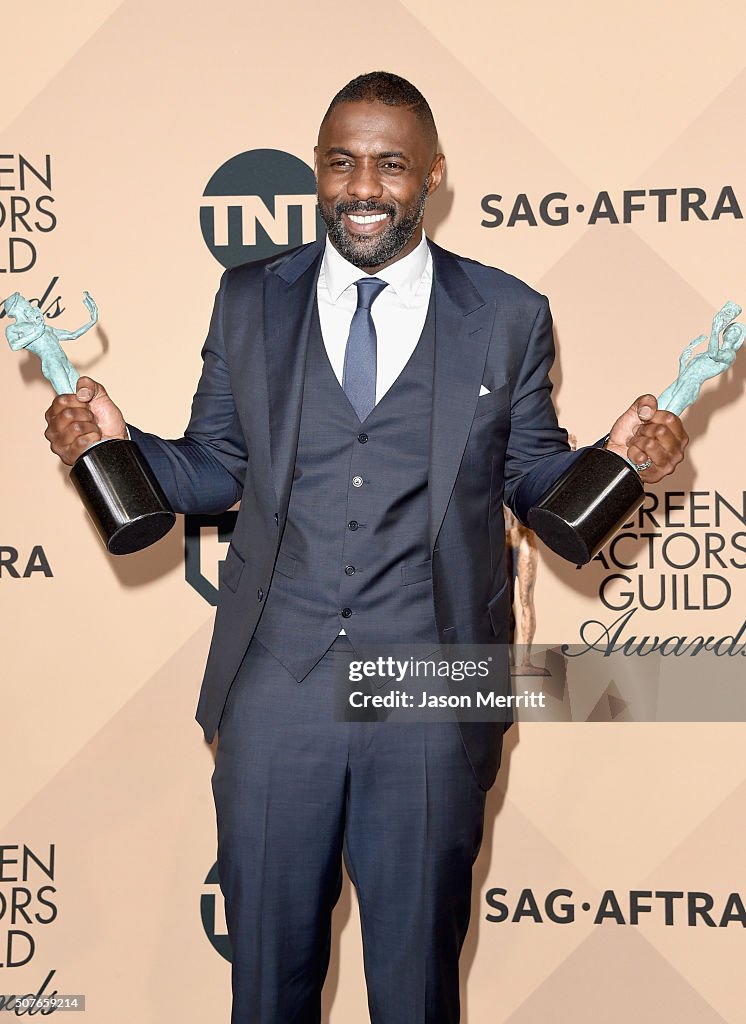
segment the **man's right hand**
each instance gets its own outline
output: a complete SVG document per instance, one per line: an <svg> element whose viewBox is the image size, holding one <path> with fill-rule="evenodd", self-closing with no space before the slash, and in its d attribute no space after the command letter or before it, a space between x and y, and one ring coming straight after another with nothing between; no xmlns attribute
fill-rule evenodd
<svg viewBox="0 0 746 1024"><path fill-rule="evenodd" d="M125 422L121 412L109 397L102 385L87 377L82 376L78 380L76 394L58 395L45 414L48 425L45 434L52 450L66 465L73 465L82 452L98 440L115 438L126 439L127 433Z"/></svg>

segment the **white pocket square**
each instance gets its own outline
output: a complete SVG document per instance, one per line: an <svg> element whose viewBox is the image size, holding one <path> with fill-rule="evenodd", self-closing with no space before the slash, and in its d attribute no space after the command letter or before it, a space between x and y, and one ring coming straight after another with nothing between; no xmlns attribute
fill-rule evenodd
<svg viewBox="0 0 746 1024"><path fill-rule="evenodd" d="M483 385L481 385L479 395L479 397L490 394L490 390Z"/></svg>

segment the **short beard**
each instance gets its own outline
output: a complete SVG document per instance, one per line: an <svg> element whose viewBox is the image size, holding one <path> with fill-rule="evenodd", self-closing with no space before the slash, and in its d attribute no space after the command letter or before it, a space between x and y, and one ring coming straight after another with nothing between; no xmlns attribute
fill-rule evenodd
<svg viewBox="0 0 746 1024"><path fill-rule="evenodd" d="M428 180L426 179L418 199L404 211L399 221L394 223L395 209L391 204L378 203L374 200L339 203L332 209L326 208L319 201L318 208L327 228L330 239L338 251L348 262L361 269L377 267L392 260L410 240L423 218L428 192ZM342 217L344 213L351 214L387 213L392 219L388 228L377 238L362 236L353 239L343 225Z"/></svg>

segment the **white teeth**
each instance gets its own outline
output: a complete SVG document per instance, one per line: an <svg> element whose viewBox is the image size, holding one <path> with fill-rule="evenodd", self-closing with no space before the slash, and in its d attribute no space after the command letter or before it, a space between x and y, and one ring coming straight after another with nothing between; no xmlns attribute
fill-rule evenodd
<svg viewBox="0 0 746 1024"><path fill-rule="evenodd" d="M387 214L367 215L362 215L348 214L349 218L355 223L360 224L367 224L380 221L386 218Z"/></svg>

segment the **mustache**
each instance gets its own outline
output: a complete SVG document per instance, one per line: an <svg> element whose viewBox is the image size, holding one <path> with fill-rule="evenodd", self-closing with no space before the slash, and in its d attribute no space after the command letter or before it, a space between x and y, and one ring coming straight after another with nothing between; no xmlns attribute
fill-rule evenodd
<svg viewBox="0 0 746 1024"><path fill-rule="evenodd" d="M362 215L374 213L382 213L387 214L393 217L396 211L394 206L390 204L384 204L373 201L352 201L339 203L335 207L335 216L340 218L342 214L358 214Z"/></svg>

